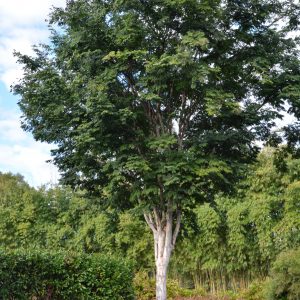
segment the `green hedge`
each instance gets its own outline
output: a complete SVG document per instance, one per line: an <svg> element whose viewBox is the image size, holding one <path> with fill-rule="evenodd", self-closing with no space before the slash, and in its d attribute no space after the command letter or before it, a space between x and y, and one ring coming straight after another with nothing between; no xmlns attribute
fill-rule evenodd
<svg viewBox="0 0 300 300"><path fill-rule="evenodd" d="M21 250L12 252L7 252L0 249L0 299L60 299L80 299L84 300L93 299L111 300L134 299L134 295L132 286L133 274L131 268L128 264L117 259L97 255L58 253L50 253L35 251L25 251Z"/></svg>

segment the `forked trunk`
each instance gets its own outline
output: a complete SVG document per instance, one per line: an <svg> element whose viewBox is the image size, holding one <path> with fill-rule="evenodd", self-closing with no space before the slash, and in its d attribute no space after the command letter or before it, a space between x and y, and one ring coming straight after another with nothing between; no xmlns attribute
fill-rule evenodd
<svg viewBox="0 0 300 300"><path fill-rule="evenodd" d="M153 231L154 239L155 258L156 270L156 300L167 300L167 271L171 253L174 247L179 230L181 219L181 212L177 207L176 212L177 210L176 218L173 219L173 208L170 202L168 204L168 208L166 212L160 212L154 209L153 213L148 213L144 215L147 223ZM173 231L173 229L173 221L177 222Z"/></svg>

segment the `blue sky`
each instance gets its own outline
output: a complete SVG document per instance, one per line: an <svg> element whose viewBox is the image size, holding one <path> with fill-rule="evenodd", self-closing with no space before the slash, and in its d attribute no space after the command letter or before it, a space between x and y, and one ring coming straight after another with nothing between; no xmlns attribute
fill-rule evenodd
<svg viewBox="0 0 300 300"><path fill-rule="evenodd" d="M12 54L13 49L25 54L32 54L31 46L40 42L47 42L47 38L49 34L45 20L47 17L52 6L64 6L66 0L0 0L0 172L9 172L22 174L29 183L34 186L38 186L49 183L56 183L59 177L57 170L54 166L46 162L50 157L50 145L40 143L35 141L29 133L25 133L20 127L20 112L17 104L18 98L9 92L11 84L15 83L22 76L22 72L20 68L16 63L15 59Z"/></svg>

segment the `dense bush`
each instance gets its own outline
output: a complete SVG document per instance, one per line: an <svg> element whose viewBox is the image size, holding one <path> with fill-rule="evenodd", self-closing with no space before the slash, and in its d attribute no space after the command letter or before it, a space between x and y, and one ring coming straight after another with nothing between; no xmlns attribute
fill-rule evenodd
<svg viewBox="0 0 300 300"><path fill-rule="evenodd" d="M265 281L255 281L251 283L247 289L243 290L238 293L238 299L249 300L263 300L265 299L263 290L264 288Z"/></svg>
<svg viewBox="0 0 300 300"><path fill-rule="evenodd" d="M291 250L283 253L279 256L275 262L272 270L271 277L267 285L267 299L272 300L300 300L300 247L296 250Z"/></svg>
<svg viewBox="0 0 300 300"><path fill-rule="evenodd" d="M150 300L155 299L155 278L149 278L146 272L139 272L135 274L134 283L134 287L136 296L138 300ZM177 297L183 297L188 298L205 295L205 291L201 288L195 289L189 289L181 287L178 281L174 280L168 279L167 284L167 289L168 299L177 299Z"/></svg>
<svg viewBox="0 0 300 300"><path fill-rule="evenodd" d="M0 299L60 299L94 299L109 300L133 299L132 276L132 271L128 264L119 260L98 255L59 253L50 253L34 251L29 251L20 250L12 252L7 252L0 250Z"/></svg>

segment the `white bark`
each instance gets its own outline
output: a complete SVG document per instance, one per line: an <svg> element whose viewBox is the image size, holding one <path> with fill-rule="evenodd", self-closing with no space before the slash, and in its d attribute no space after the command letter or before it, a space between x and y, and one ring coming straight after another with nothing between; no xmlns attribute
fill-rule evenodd
<svg viewBox="0 0 300 300"><path fill-rule="evenodd" d="M177 236L179 231L181 220L181 212L177 208L176 223L175 227L173 231L173 219L175 219L173 213L173 207L169 201L168 207L166 212L160 212L155 209L153 211L154 219L151 213L144 214L146 221L153 232L154 238L154 250L155 254L156 274L156 300L167 300L167 274L168 266L171 254L174 248Z"/></svg>
<svg viewBox="0 0 300 300"><path fill-rule="evenodd" d="M168 262L162 259L156 262L156 299L159 300L166 300L167 298L167 272Z"/></svg>

